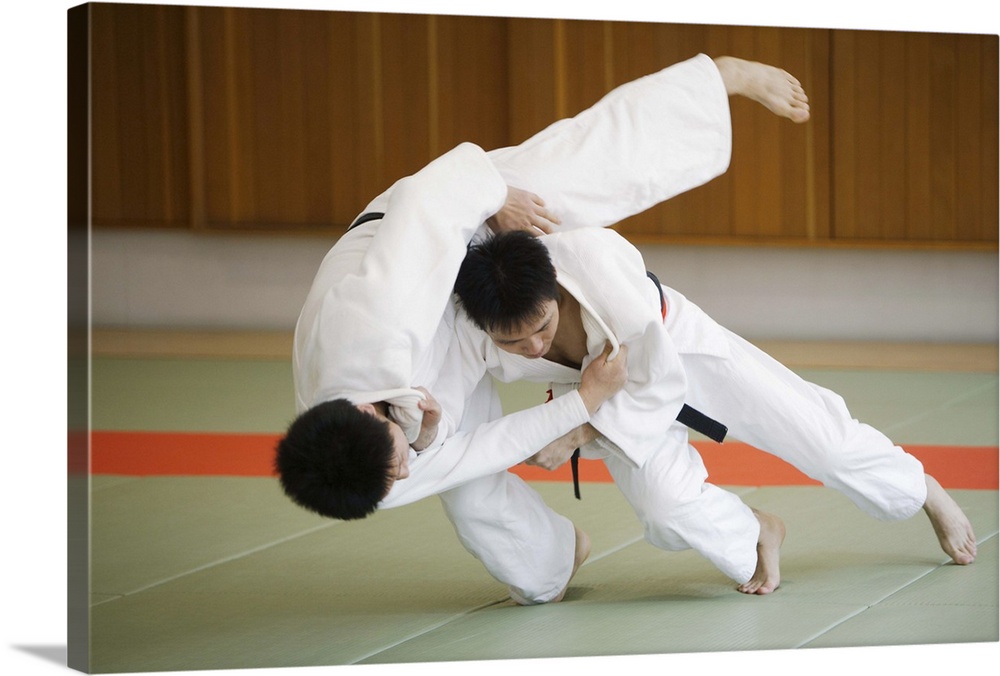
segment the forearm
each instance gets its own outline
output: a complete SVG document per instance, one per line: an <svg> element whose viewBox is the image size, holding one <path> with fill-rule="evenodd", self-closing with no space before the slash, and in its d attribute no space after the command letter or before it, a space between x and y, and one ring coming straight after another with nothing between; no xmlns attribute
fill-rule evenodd
<svg viewBox="0 0 1000 676"><path fill-rule="evenodd" d="M594 441L601 436L599 431L589 422L578 427L566 435L568 443L575 448L579 448Z"/></svg>
<svg viewBox="0 0 1000 676"><path fill-rule="evenodd" d="M601 435L591 424L587 423L574 429L546 446L526 461L526 464L539 466L550 471L557 469L568 461L576 450L593 441Z"/></svg>
<svg viewBox="0 0 1000 676"><path fill-rule="evenodd" d="M470 431L456 434L437 447L423 452L410 465L410 477L397 482L379 507L386 508L401 506L450 489L474 479L503 471L526 460L541 448L585 425L590 417L578 392L572 391L549 402L487 422L483 422Z"/></svg>

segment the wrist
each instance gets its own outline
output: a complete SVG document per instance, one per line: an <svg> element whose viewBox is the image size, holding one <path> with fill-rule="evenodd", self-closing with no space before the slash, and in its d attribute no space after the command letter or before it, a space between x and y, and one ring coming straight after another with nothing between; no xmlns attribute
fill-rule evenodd
<svg viewBox="0 0 1000 676"><path fill-rule="evenodd" d="M413 449L418 452L422 451L429 447L436 437L438 430L438 426L436 425L432 428L422 428L418 436L412 445Z"/></svg>
<svg viewBox="0 0 1000 676"><path fill-rule="evenodd" d="M586 423L575 429L574 444L577 448L583 446L593 441L598 435L597 430L590 423Z"/></svg>
<svg viewBox="0 0 1000 676"><path fill-rule="evenodd" d="M607 399L599 392L594 392L584 382L578 390L580 396L589 414L593 416L604 402Z"/></svg>

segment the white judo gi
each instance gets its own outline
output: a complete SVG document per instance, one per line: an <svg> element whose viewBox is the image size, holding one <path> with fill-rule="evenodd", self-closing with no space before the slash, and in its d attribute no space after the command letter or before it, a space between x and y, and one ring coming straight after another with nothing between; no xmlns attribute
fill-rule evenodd
<svg viewBox="0 0 1000 676"><path fill-rule="evenodd" d="M453 340L451 289L470 239L503 204L507 184L541 195L566 229L608 226L718 176L728 168L731 140L728 94L712 58L702 55L614 89L598 103L573 118L557 122L520 145L488 152L465 143L414 175L399 181L364 210L386 213L383 219L359 226L343 236L323 260L296 325L293 360L297 406L300 411L340 396L356 403L388 400L391 413L412 441L420 427L416 386L425 386L441 403L444 414L437 439L427 450L411 456L409 478L396 482L380 507L399 506L438 493L462 543L520 598L545 602L558 594L571 576L575 536L571 522L548 509L534 491L515 476L504 471L590 418L577 392L570 392L543 406L501 418L498 399L488 376L457 389L444 375L455 374L462 356Z"/></svg>
<svg viewBox="0 0 1000 676"><path fill-rule="evenodd" d="M390 402L392 413L412 441L419 431L421 413L414 406L423 395L412 388L421 385L432 388L451 341L454 310L450 297L455 271L463 258L466 240L503 204L507 186L483 151L472 144L463 144L397 184L370 207L386 211L384 219L354 228L339 239L322 261L297 323L293 351L293 371L297 408L300 412L324 401L343 397L355 403ZM524 459L521 453L473 459L466 452L471 442L469 435L455 436L456 424L446 409L432 449L441 449L448 438L448 453L426 451L415 456L411 468L415 481L398 481L397 502L411 502L480 474L487 463L498 471ZM590 417L577 394L556 402L566 422L528 413L493 424L497 434L511 435L527 444L547 443ZM486 421L494 403L490 388L477 386L467 391L470 412Z"/></svg>
<svg viewBox="0 0 1000 676"><path fill-rule="evenodd" d="M606 341L629 347L629 383L592 417L591 424L604 436L581 449L581 456L602 459L644 526L647 540L665 550L696 549L736 582L747 582L755 571L759 523L749 508L736 496L707 482L708 474L697 451L688 443L688 430L674 419L684 402L728 426L731 436L778 456L825 485L841 491L869 515L884 520L906 519L920 509L927 496L922 465L876 430L853 419L841 397L804 380L717 323L677 291L661 286L667 305L666 318L662 317L660 289L647 277L640 253L623 238L611 230L586 230L544 236L560 285L579 302L589 351L582 368L601 353ZM478 379L477 363L502 381L527 380L554 383L553 392L565 391L577 383L581 371L543 359L529 359L502 351L461 313L456 327L466 349L466 378Z"/></svg>

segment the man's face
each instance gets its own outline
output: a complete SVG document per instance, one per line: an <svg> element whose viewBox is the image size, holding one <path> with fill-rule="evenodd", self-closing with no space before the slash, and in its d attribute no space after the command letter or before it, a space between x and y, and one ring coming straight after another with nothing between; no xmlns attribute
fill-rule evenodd
<svg viewBox="0 0 1000 676"><path fill-rule="evenodd" d="M559 313L557 300L548 300L543 306L543 310L539 318L521 325L508 332L498 331L489 331L488 334L496 346L503 351L532 359L543 357L551 348L558 327Z"/></svg>
<svg viewBox="0 0 1000 676"><path fill-rule="evenodd" d="M392 467L390 471L390 476L394 481L404 479L410 475L409 466L410 446L400 426L387 418L386 421L389 426L390 434L393 440L394 451Z"/></svg>
<svg viewBox="0 0 1000 676"><path fill-rule="evenodd" d="M357 407L363 412L372 415L385 423L388 427L393 444L393 449L389 477L391 484L398 480L407 478L410 474L409 467L410 446L401 427L384 414L381 408L370 404L362 404Z"/></svg>

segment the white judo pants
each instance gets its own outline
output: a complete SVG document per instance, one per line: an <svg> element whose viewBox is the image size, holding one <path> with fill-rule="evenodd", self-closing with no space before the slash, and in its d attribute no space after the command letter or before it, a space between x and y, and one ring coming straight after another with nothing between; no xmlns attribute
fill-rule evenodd
<svg viewBox="0 0 1000 676"><path fill-rule="evenodd" d="M926 499L926 483L922 464L877 430L853 418L841 396L805 380L745 340L722 327L682 295L665 287L669 308L667 327L679 352L687 380L686 403L728 426L730 439L737 439L780 458L810 477L843 494L867 514L882 521L907 519L919 511ZM708 474L697 451L687 443L687 430L675 423L661 449L639 469L616 457L605 459L609 471L644 525L647 541L666 550L695 549L736 582L745 582L754 574L759 523L751 510L736 496L707 482Z"/></svg>
<svg viewBox="0 0 1000 676"><path fill-rule="evenodd" d="M779 457L817 481L844 494L862 510L876 519L887 521L906 519L916 513L926 500L926 482L922 464L879 431L853 418L841 396L803 379L753 345L713 321L701 309L675 291L664 287L669 302L668 329L678 350L688 380L687 403L729 427L729 436ZM709 351L703 348L712 333L722 348Z"/></svg>
<svg viewBox="0 0 1000 676"><path fill-rule="evenodd" d="M687 403L728 426L730 436L779 457L817 481L844 494L869 516L886 521L907 519L920 510L927 498L923 465L875 429L854 419L840 396L803 379L738 336L716 324L694 304L669 289L671 334L676 337L688 383ZM749 580L755 570L759 522L739 497L707 482L708 474L699 454L688 442L688 429L677 423L670 428L661 449L640 468L614 455L603 461L643 525L647 541L664 550L695 549L738 584ZM503 473L470 483L441 498L462 542L496 578L511 586L512 596L535 602L551 600L567 585L572 570L575 536L573 526L566 518L553 512L530 487L513 474ZM711 354L686 343L712 334L716 342Z"/></svg>
<svg viewBox="0 0 1000 676"><path fill-rule="evenodd" d="M475 480L440 495L445 511L464 547L479 560L493 577L508 586L511 597L522 604L545 603L559 595L569 582L574 564L575 548L575 528L570 520L551 509L533 489L517 476L507 471Z"/></svg>
<svg viewBox="0 0 1000 676"><path fill-rule="evenodd" d="M481 562L493 577L508 586L511 596L522 603L539 603L549 601L561 592L572 574L575 545L575 529L572 523L546 505L539 494L518 477L505 471L480 477L438 495L462 545ZM483 378L467 398L464 415L459 426L460 431L471 431L480 425L500 417L503 413L500 398L489 376ZM472 448L468 452L489 453L489 448Z"/></svg>

